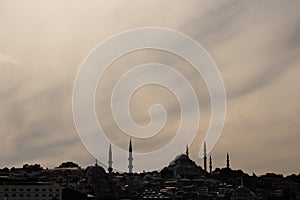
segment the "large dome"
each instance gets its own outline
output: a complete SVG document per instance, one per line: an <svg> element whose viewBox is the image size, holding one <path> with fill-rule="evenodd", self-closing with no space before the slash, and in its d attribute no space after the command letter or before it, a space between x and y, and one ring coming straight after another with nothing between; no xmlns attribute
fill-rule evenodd
<svg viewBox="0 0 300 200"><path fill-rule="evenodd" d="M174 162L182 161L186 161L190 159L189 158L186 154L179 154L181 155L177 155L173 161Z"/></svg>
<svg viewBox="0 0 300 200"><path fill-rule="evenodd" d="M190 159L188 155L186 154L179 154L181 155L177 155L174 160L170 162L168 168L173 174L174 178L180 177L183 178L196 178L201 176L202 175L201 171L201 167L198 167L194 161Z"/></svg>
<svg viewBox="0 0 300 200"><path fill-rule="evenodd" d="M106 174L105 170L100 166L92 166L90 167L89 167L86 173L87 176L100 177L104 177Z"/></svg>
<svg viewBox="0 0 300 200"><path fill-rule="evenodd" d="M189 156L185 154L179 154L181 155L177 155L174 160L169 163L169 166L173 166L178 164L187 163L192 163L190 164L195 163L191 160L190 160Z"/></svg>

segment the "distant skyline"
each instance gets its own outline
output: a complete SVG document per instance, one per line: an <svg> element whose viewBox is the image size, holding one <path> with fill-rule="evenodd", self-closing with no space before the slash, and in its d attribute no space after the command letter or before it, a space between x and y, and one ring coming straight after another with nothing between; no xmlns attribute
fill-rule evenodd
<svg viewBox="0 0 300 200"><path fill-rule="evenodd" d="M77 1L0 1L0 101L0 167L21 166L26 163L32 164L38 163L45 167L54 167L65 161L73 161L84 167L92 164L96 161L85 149L76 132L72 114L72 91L76 73L84 59L95 46L114 34L134 28L152 26L177 30L191 37L204 46L219 68L223 78L227 94L227 115L222 135L213 150L207 153L207 157L212 156L214 167L226 167L226 152L230 153L230 168L241 169L248 173L262 174L268 172L287 174L299 173L300 109L300 84L299 80L300 68L300 1L236 1L226 0L221 2L201 1L117 1L111 2L99 1L95 2ZM111 64L121 69L108 71L110 75L97 90L96 103L98 117L113 134L108 137L122 148L128 149L128 137L120 136L116 128L111 126L111 120L104 117L108 111L104 105L110 85L122 71L138 64L153 61L165 63L182 71L199 91L201 115L199 132L189 150L190 157L203 167L203 160L197 156L210 116L209 97L204 83L198 80L186 63L175 56L164 52L140 51L123 57ZM156 98L148 98L146 91L153 91L157 94L163 93L162 88L152 88L136 94L133 99L136 105L132 104L133 117L139 124L145 124L148 120L145 114L149 106L157 100L162 101L176 114L176 103L167 99L173 95L168 93ZM177 125L177 116L170 115L170 126L164 129L162 134L150 141L148 146L133 138L133 152L144 152L165 144L172 138ZM174 155L186 152L186 143L174 150ZM133 160L133 171L142 171ZM118 155L113 154L113 162L119 160ZM108 156L108 148L103 154Z"/></svg>

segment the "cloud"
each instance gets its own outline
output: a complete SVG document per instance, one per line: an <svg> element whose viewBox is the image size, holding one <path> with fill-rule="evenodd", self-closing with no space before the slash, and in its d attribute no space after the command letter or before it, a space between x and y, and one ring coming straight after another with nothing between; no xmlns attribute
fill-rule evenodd
<svg viewBox="0 0 300 200"><path fill-rule="evenodd" d="M7 55L0 54L0 61L1 65L20 65L20 64L19 62L15 60L11 57Z"/></svg>
<svg viewBox="0 0 300 200"><path fill-rule="evenodd" d="M83 165L90 164L93 159L80 143L73 123L71 103L72 87L79 66L89 51L106 38L121 31L136 27L157 26L178 30L194 38L205 47L217 64L224 79L228 97L227 119L223 134L212 152L215 166L223 166L225 152L232 152L232 166L245 169L249 172L255 171L261 173L271 170L284 173L295 172L298 167L296 145L300 128L295 121L299 116L298 90L299 58L299 2L286 3L279 1L225 1L221 2L199 1L182 2L178 1L151 2L129 1L114 3L74 1L23 3L3 0L0 4L1 14L0 23L2 28L0 34L0 84L0 125L1 147L6 150L0 153L1 166L20 164L28 161L39 162L51 167L65 160L74 160ZM152 54L136 54L141 61L157 60L183 71L199 91L203 113L199 134L191 148L191 153L194 159L201 164L201 160L196 156L210 117L208 95L204 83L188 69L187 65L171 56L157 52ZM159 139L156 144L165 144L172 137L178 121L174 121L166 132L170 132ZM127 137L113 138L122 146L127 147ZM128 58L124 60L124 68L136 63L134 59ZM143 113L136 113L136 117L143 123L148 120ZM108 111L100 107L103 102L100 98L96 107L103 110L104 116ZM177 106L174 102L167 102L170 110ZM112 80L123 71L120 70L111 76ZM272 143L276 144L275 155L272 151ZM101 93L96 95L107 94L108 86ZM137 143L136 148L143 147ZM136 99L142 97L137 94ZM175 151L182 151L179 147Z"/></svg>

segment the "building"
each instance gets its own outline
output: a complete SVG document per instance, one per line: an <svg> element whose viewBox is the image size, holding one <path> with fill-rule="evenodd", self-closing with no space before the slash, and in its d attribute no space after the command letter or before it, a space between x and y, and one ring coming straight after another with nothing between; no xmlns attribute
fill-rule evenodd
<svg viewBox="0 0 300 200"><path fill-rule="evenodd" d="M205 174L202 168L195 163L194 161L189 158L188 151L188 147L186 153L187 154L181 154L176 156L174 160L170 162L168 167L166 169L172 173L174 178L198 178Z"/></svg>
<svg viewBox="0 0 300 200"><path fill-rule="evenodd" d="M62 188L57 184L45 183L33 182L35 183L27 182L23 182L11 183L9 182L2 185L0 185L0 199L3 200L62 200Z"/></svg>
<svg viewBox="0 0 300 200"><path fill-rule="evenodd" d="M112 197L112 193L111 186L108 180L107 175L103 167L99 166L96 161L96 163L95 166L91 166L87 168L85 175L85 176L87 180L87 185L91 188L86 188L86 192L89 194L93 195L97 198L95 199L111 199Z"/></svg>

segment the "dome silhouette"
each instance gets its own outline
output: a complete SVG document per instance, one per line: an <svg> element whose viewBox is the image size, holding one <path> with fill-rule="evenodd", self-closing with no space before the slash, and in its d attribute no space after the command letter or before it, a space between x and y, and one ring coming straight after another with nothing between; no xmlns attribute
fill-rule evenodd
<svg viewBox="0 0 300 200"><path fill-rule="evenodd" d="M105 172L104 168L103 168L100 166L96 166L98 165L89 167L86 173L87 176L90 177L104 177L106 176L106 172Z"/></svg>

